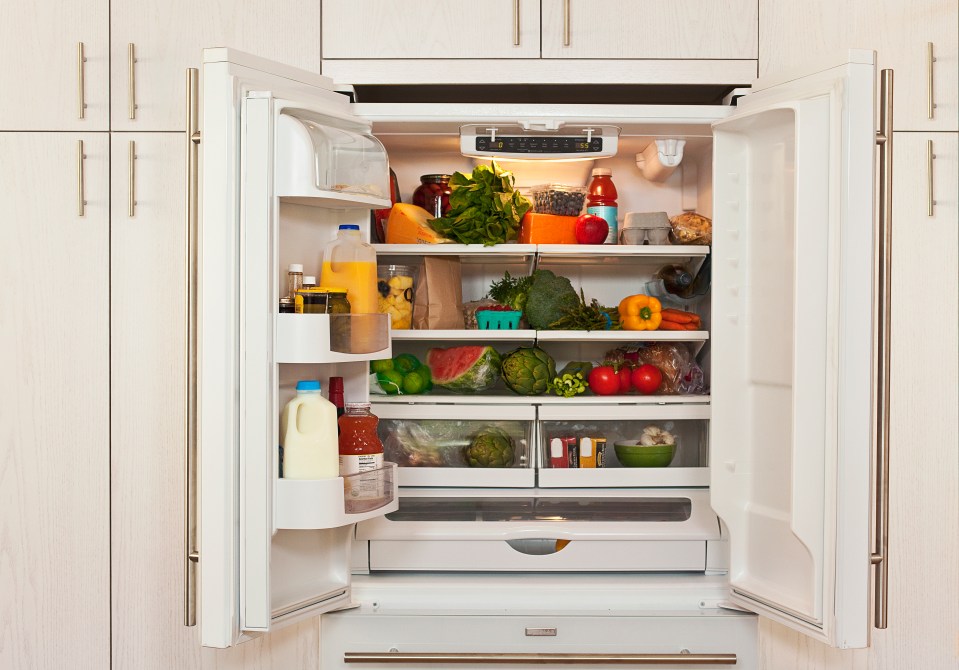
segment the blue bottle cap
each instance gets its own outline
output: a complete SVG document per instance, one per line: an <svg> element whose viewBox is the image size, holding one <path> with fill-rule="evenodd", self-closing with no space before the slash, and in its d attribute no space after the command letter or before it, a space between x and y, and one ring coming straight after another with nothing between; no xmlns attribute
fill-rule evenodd
<svg viewBox="0 0 959 670"><path fill-rule="evenodd" d="M338 228L340 229L338 230L359 230L359 225L357 224L340 224Z"/></svg>
<svg viewBox="0 0 959 670"><path fill-rule="evenodd" d="M321 391L321 385L318 380L302 380L297 382L296 389L298 391Z"/></svg>

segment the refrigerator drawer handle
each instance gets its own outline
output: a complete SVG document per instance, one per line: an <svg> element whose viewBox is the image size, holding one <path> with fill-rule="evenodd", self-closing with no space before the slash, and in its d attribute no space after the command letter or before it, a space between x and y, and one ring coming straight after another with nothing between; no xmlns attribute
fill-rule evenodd
<svg viewBox="0 0 959 670"><path fill-rule="evenodd" d="M888 560L889 504L890 403L891 329L891 282L893 151L893 70L885 69L880 72L880 117L876 140L880 153L879 180L879 214L877 224L877 251L874 269L874 364L874 380L873 417L876 422L874 431L875 465L875 550L870 559L875 568L874 607L874 624L877 629L887 628L889 571Z"/></svg>
<svg viewBox="0 0 959 670"><path fill-rule="evenodd" d="M668 665L737 665L737 654L702 654L680 653L652 654L503 653L359 652L345 652L344 663L374 663L469 664L538 665L556 666L561 665L619 665L623 666Z"/></svg>

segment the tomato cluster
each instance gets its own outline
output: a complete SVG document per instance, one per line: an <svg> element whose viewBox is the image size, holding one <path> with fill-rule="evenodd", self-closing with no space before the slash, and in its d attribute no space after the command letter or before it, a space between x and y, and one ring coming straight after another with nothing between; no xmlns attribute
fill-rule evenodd
<svg viewBox="0 0 959 670"><path fill-rule="evenodd" d="M604 365L593 368L589 375L588 382L590 390L597 395L609 395L624 394L634 390L645 395L653 394L659 389L662 383L662 373L658 368L650 364L644 364L634 368L625 366L617 371L612 365Z"/></svg>

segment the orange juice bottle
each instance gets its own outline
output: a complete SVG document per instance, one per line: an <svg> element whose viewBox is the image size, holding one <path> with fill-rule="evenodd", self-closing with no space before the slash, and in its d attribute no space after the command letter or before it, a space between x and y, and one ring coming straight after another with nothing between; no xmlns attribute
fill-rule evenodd
<svg viewBox="0 0 959 670"><path fill-rule="evenodd" d="M377 293L377 270L375 249L363 240L358 225L352 224L341 224L338 230L336 239L325 249L321 270L320 285L324 287L345 287L352 314L374 314L378 312Z"/></svg>

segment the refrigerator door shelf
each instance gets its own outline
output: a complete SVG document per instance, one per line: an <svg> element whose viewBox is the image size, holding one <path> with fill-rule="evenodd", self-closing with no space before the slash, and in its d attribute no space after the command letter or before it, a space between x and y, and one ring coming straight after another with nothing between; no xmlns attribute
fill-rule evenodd
<svg viewBox="0 0 959 670"><path fill-rule="evenodd" d="M275 529L321 529L345 526L398 510L396 464L387 463L386 467L345 477L317 480L278 479L276 483ZM365 491L370 494L351 498L346 491Z"/></svg>
<svg viewBox="0 0 959 670"><path fill-rule="evenodd" d="M389 314L290 314L286 313L276 315L276 345L274 354L277 363L340 363L387 358L391 358Z"/></svg>

